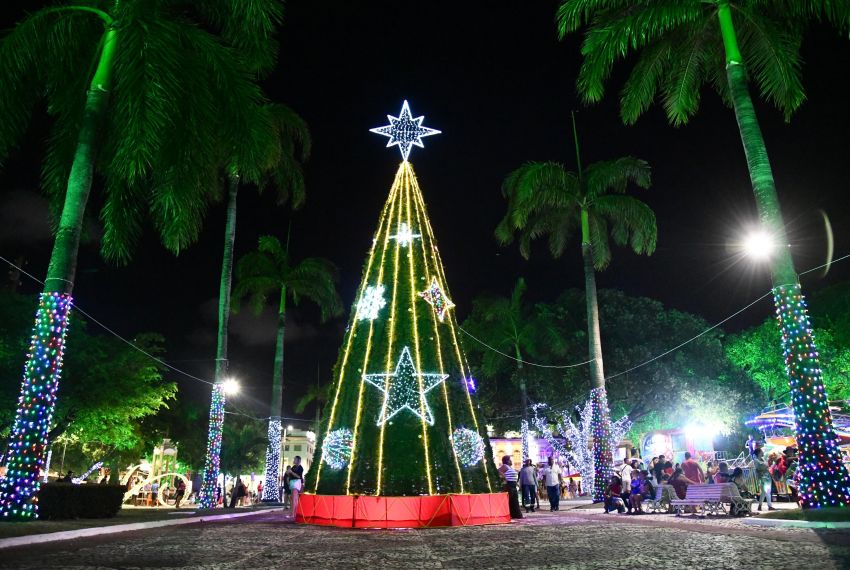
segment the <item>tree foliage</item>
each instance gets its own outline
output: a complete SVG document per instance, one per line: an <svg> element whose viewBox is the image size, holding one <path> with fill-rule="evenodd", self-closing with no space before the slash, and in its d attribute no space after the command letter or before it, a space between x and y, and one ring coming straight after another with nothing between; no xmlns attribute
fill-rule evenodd
<svg viewBox="0 0 850 570"><path fill-rule="evenodd" d="M161 365L113 336L93 334L87 330L87 322L79 315L74 315L72 322L74 334L69 335L60 397L51 428L52 439L62 434L80 442L95 453L135 449L147 443L142 428L142 421L166 408L178 391L175 383L164 380ZM0 411L3 433L7 437L13 420L20 380L20 362L27 349L26 336L31 325L33 300L29 296L5 293L0 295ZM159 334L137 334L133 341L142 349L152 354L163 354L163 339Z"/></svg>

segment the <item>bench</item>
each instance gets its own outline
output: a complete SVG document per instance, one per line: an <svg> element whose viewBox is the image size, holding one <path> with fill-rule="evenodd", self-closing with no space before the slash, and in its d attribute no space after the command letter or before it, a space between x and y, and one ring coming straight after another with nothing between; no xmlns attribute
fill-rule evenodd
<svg viewBox="0 0 850 570"><path fill-rule="evenodd" d="M724 503L734 504L737 510L749 513L753 500L741 497L737 487L734 483L726 483L722 484L696 484L688 486L685 499L670 501L670 505L676 510L676 515L680 517L686 507L691 506L700 508L703 516L710 514L718 515L727 513Z"/></svg>
<svg viewBox="0 0 850 570"><path fill-rule="evenodd" d="M673 488L671 485L662 484L656 486L655 495L654 497L645 499L642 505L647 512L669 511L671 501L677 497Z"/></svg>

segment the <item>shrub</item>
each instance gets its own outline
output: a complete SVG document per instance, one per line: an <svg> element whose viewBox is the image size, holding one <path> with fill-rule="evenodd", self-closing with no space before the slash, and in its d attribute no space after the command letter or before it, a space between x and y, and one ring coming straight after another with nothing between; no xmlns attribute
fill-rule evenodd
<svg viewBox="0 0 850 570"><path fill-rule="evenodd" d="M115 517L121 507L126 487L122 485L75 484L65 483L49 483L42 485L38 495L39 518L44 519L106 518Z"/></svg>

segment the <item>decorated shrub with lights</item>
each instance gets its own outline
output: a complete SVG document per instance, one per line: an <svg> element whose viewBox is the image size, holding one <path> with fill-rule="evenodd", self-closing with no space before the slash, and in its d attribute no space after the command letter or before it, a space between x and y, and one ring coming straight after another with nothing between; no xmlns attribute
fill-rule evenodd
<svg viewBox="0 0 850 570"><path fill-rule="evenodd" d="M335 381L319 435L320 459L308 473L307 491L325 495L354 494L392 496L410 496L455 493L486 493L499 490L491 452L482 430L469 369L463 351L444 269L417 179L407 158L412 145L422 146L421 137L439 132L422 127L422 117L413 118L406 101L399 117L389 117L390 125L372 131L389 137L388 146L398 145L403 157L378 222L335 370Z"/></svg>

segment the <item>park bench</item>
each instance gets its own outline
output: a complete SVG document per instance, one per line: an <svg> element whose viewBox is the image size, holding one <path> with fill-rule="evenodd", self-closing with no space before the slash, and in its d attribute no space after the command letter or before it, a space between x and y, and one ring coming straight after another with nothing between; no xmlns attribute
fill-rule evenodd
<svg viewBox="0 0 850 570"><path fill-rule="evenodd" d="M724 503L734 504L736 509L747 513L751 511L752 499L742 498L734 482L723 484L701 484L688 486L685 499L670 501L671 506L675 508L677 516L681 516L687 506L699 507L703 516L710 514L718 515L727 513Z"/></svg>
<svg viewBox="0 0 850 570"><path fill-rule="evenodd" d="M655 491L655 496L647 499L643 501L643 508L648 512L669 511L671 501L677 498L675 491L671 485L661 484L663 485L657 485Z"/></svg>

